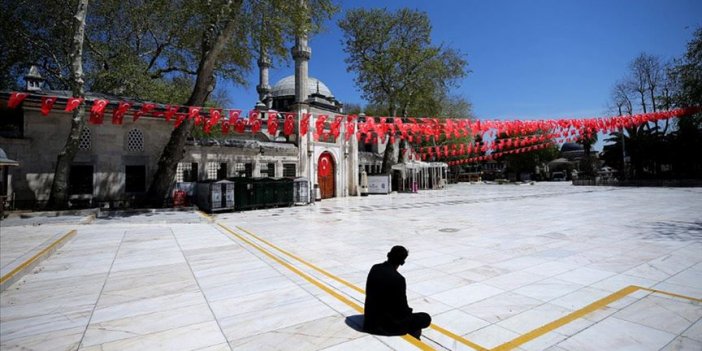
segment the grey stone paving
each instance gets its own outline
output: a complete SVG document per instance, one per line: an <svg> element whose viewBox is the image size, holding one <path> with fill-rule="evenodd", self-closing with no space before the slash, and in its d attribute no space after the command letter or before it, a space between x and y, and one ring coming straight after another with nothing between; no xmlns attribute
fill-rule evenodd
<svg viewBox="0 0 702 351"><path fill-rule="evenodd" d="M423 345L436 349L470 350L465 341L486 349L500 346L523 350L701 350L702 342L702 188L638 188L574 187L562 182L515 185L458 184L441 191L325 200L309 206L220 214L210 219L193 212L171 212L56 222L53 218L40 225L19 221L3 222L0 242L26 251L44 233L77 228L77 236L0 296L0 348L51 350L155 350L352 350L417 349L404 338L373 336L355 330L363 294L268 246L262 239L362 289L369 266L383 260L391 245L403 244L411 251L407 263L399 270L407 278L410 306L431 313L435 324L460 336L454 339L436 329L426 329ZM592 311L537 335L528 334L539 327L579 313L587 306L609 296ZM616 296L618 291L632 285L641 287ZM10 255L4 247L0 255Z"/></svg>

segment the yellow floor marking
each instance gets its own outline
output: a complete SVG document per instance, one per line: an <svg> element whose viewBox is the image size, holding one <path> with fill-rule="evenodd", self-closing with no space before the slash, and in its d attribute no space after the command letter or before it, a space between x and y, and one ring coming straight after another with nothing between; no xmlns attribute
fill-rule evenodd
<svg viewBox="0 0 702 351"><path fill-rule="evenodd" d="M77 233L75 229L70 231L55 241L50 245L42 250L26 261L21 264L10 272L0 278L0 284L2 284L14 276L23 269L32 264L40 257L63 241L65 239Z"/></svg>
<svg viewBox="0 0 702 351"><path fill-rule="evenodd" d="M320 268L293 254L283 249L260 237L251 232L244 228L237 226L238 229L241 230L262 242L282 253L300 262L305 265L330 278L337 281L358 292L365 295L365 290L355 285Z"/></svg>
<svg viewBox="0 0 702 351"><path fill-rule="evenodd" d="M693 301L702 303L702 299L687 296L679 294L653 289L650 288L638 287L639 289L644 290L650 291L656 293L667 295L680 298L687 299Z"/></svg>
<svg viewBox="0 0 702 351"><path fill-rule="evenodd" d="M585 315L602 308L609 304L614 302L640 289L640 287L631 285L592 303L561 318L544 325L492 349L494 351L501 350L509 350L517 347L577 319L582 317Z"/></svg>
<svg viewBox="0 0 702 351"><path fill-rule="evenodd" d="M360 293L365 294L365 290L345 280L330 273L283 249L260 237L248 230L237 225L238 229L243 231L251 236L275 249L280 252L296 260L322 274L345 285L350 288ZM479 345L468 340L461 336L432 323L431 328L464 344L476 350L482 351L486 351L487 349Z"/></svg>
<svg viewBox="0 0 702 351"><path fill-rule="evenodd" d="M654 289L631 285L592 303L561 318L544 325L503 344L496 347L490 350L509 350L517 347L564 325L602 308L638 290L644 290L652 292L686 299L702 303L702 299L687 296ZM320 273L345 285L358 292L365 294L364 290L336 276L273 244L268 241L241 227L237 226L237 228L282 253L296 260ZM486 351L487 349L468 340L437 325L433 324L430 327L472 348L482 351Z"/></svg>
<svg viewBox="0 0 702 351"><path fill-rule="evenodd" d="M214 217L211 216L199 210L196 211L196 213L202 217L210 221L214 221Z"/></svg>
<svg viewBox="0 0 702 351"><path fill-rule="evenodd" d="M256 244L245 238L241 235L235 232L221 223L216 223L221 227L228 232L247 244L256 249L268 257L290 270L317 287L324 291L361 313L363 313L363 308L359 305L352 301L303 272ZM401 337L422 350L434 350L430 346L408 335L405 335Z"/></svg>

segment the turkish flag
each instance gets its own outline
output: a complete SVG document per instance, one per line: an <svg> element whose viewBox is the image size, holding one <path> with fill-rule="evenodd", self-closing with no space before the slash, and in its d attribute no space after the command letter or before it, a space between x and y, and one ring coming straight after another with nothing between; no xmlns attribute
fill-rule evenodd
<svg viewBox="0 0 702 351"><path fill-rule="evenodd" d="M241 112L241 110L230 110L229 113L229 122L232 123L236 120L239 119Z"/></svg>
<svg viewBox="0 0 702 351"><path fill-rule="evenodd" d="M50 112L57 99L57 97L42 97L41 108L41 113L45 116L47 116Z"/></svg>
<svg viewBox="0 0 702 351"><path fill-rule="evenodd" d="M251 127L252 133L256 133L260 131L261 127L261 121L257 119L251 123Z"/></svg>
<svg viewBox="0 0 702 351"><path fill-rule="evenodd" d="M291 113L286 113L285 116L283 131L283 134L287 136L291 135L294 131L294 115Z"/></svg>
<svg viewBox="0 0 702 351"><path fill-rule="evenodd" d="M196 118L196 116L199 116L201 109L200 107L196 107L190 106L189 109L187 118L190 119Z"/></svg>
<svg viewBox="0 0 702 351"><path fill-rule="evenodd" d="M182 123L186 118L187 117L185 113L176 113L175 118L176 116L176 119L174 127L176 128L182 124Z"/></svg>
<svg viewBox="0 0 702 351"><path fill-rule="evenodd" d="M163 114L167 122L171 122L170 121L172 118L177 112L179 108L179 106L173 105L167 105L165 109L166 110Z"/></svg>
<svg viewBox="0 0 702 351"><path fill-rule="evenodd" d="M268 114L267 128L268 132L269 135L273 136L277 133L278 125L277 112L273 111L269 111Z"/></svg>
<svg viewBox="0 0 702 351"><path fill-rule="evenodd" d="M258 111L254 110L250 110L249 113L249 124L253 124L253 121L258 119Z"/></svg>
<svg viewBox="0 0 702 351"><path fill-rule="evenodd" d="M71 112L74 110L83 102L84 98L80 97L77 98L73 97L69 97L67 101L65 109L66 112Z"/></svg>
<svg viewBox="0 0 702 351"><path fill-rule="evenodd" d="M229 121L225 120L223 120L221 129L223 134L225 134L225 135L229 133L230 123Z"/></svg>
<svg viewBox="0 0 702 351"><path fill-rule="evenodd" d="M108 100L102 99L93 100L93 104L88 122L92 124L102 124L103 122L104 111L108 103Z"/></svg>
<svg viewBox="0 0 702 351"><path fill-rule="evenodd" d="M210 110L210 119L209 123L213 125L217 124L219 120L220 120L222 115L222 111L220 109L212 108Z"/></svg>
<svg viewBox="0 0 702 351"><path fill-rule="evenodd" d="M29 95L28 93L16 92L12 92L8 101L8 108L15 108L21 104L25 98Z"/></svg>
<svg viewBox="0 0 702 351"><path fill-rule="evenodd" d="M141 109L139 110L134 112L133 117L133 122L135 122L142 116L151 113L155 107L155 104L151 103L143 103Z"/></svg>
<svg viewBox="0 0 702 351"><path fill-rule="evenodd" d="M243 120L245 119L236 119L234 122L234 128L237 133L244 133L246 128L246 122Z"/></svg>
<svg viewBox="0 0 702 351"><path fill-rule="evenodd" d="M301 136L307 134L309 127L309 121L311 117L311 114L309 113L305 113L302 118L300 122L300 132Z"/></svg>
<svg viewBox="0 0 702 351"><path fill-rule="evenodd" d="M112 124L120 125L124 122L123 121L124 116L128 110L131 107L131 103L123 101L118 103L118 107L113 111Z"/></svg>

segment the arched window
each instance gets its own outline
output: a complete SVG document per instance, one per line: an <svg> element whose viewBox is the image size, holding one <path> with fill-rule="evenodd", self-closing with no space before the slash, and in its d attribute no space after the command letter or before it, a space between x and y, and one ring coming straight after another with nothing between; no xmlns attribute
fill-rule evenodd
<svg viewBox="0 0 702 351"><path fill-rule="evenodd" d="M79 149L82 150L86 150L86 151L91 149L91 133L90 128L86 127L84 127L81 133L81 135L79 141Z"/></svg>
<svg viewBox="0 0 702 351"><path fill-rule="evenodd" d="M126 147L127 151L140 152L144 151L144 136L142 131L136 128L130 130L127 134L127 138Z"/></svg>

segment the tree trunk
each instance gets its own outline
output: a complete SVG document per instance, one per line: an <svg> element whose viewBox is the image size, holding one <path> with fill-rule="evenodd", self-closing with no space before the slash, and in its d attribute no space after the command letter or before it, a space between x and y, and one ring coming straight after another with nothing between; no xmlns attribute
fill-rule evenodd
<svg viewBox="0 0 702 351"><path fill-rule="evenodd" d="M171 136L160 157L157 170L154 175L148 193L148 198L152 207L162 207L166 205L175 177L178 163L183 159L185 150L184 146L194 124L194 120L186 119L181 125L172 132ZM219 56L232 36L236 27L236 22L230 17L232 1L228 1L224 6L222 13L229 17L223 30L214 38L208 38L207 34L212 28L206 28L203 37L203 53L197 69L197 79L191 95L186 104L188 106L202 106L214 88L215 79L214 70Z"/></svg>
<svg viewBox="0 0 702 351"><path fill-rule="evenodd" d="M70 167L77 152L81 134L85 125L85 106L83 102L73 111L70 131L65 145L58 155L51 190L47 207L54 209L63 209L68 207L68 182L70 174ZM71 66L72 80L72 96L77 97L84 98L84 86L82 62L82 57L86 16L87 14L88 0L79 0L78 7L74 19L75 30L73 39L71 56L72 60Z"/></svg>

